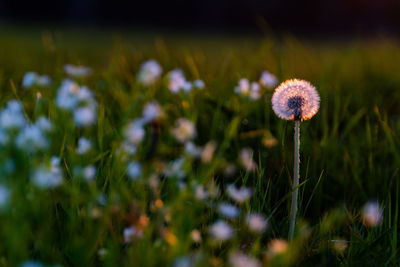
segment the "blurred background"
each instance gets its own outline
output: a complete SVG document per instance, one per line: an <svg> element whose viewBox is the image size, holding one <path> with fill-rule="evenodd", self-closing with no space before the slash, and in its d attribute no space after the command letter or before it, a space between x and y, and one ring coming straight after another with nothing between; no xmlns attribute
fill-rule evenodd
<svg viewBox="0 0 400 267"><path fill-rule="evenodd" d="M219 0L187 1L181 0L157 1L91 0L58 0L30 1L0 0L0 24L5 25L39 25L93 27L105 27L129 29L148 28L160 30L197 31L216 32L223 31L230 32L265 33L272 30L276 33L287 32L304 35L335 36L388 34L397 36L400 32L400 0L306 0L302 1L294 0Z"/></svg>

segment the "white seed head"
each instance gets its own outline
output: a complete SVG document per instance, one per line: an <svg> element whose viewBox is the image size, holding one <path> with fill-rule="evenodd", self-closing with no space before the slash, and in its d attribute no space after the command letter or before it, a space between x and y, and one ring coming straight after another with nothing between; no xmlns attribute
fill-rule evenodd
<svg viewBox="0 0 400 267"><path fill-rule="evenodd" d="M288 120L306 120L311 118L318 112L320 100L318 93L313 85L306 81L302 80L295 79L291 79L284 82L277 87L272 97L272 107L277 116L283 119Z"/></svg>

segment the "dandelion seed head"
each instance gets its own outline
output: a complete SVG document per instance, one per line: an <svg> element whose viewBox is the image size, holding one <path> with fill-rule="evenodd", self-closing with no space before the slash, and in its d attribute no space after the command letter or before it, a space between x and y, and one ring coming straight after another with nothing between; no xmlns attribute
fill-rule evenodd
<svg viewBox="0 0 400 267"><path fill-rule="evenodd" d="M285 81L276 88L272 98L272 105L273 109L277 116L283 119L288 120L305 120L309 119L315 115L318 111L319 107L320 98L314 86L308 82L303 80L294 79Z"/></svg>

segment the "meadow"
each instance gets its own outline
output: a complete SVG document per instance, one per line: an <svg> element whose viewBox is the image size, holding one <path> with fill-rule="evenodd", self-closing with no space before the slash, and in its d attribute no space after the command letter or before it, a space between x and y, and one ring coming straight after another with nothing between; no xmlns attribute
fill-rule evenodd
<svg viewBox="0 0 400 267"><path fill-rule="evenodd" d="M160 35L147 33L77 30L43 31L0 28L0 266L398 266L400 262L399 242L400 92L400 46L398 40L389 38L335 40L298 39L290 35L257 37L242 35L170 34ZM301 123L301 155L299 207L294 240L288 242L289 213L293 170L293 122L280 119L273 112L270 101L275 87L261 84L255 97L235 89L243 77L259 84L260 76L266 69L276 77L278 84L290 78L310 80L321 96L320 109L312 119ZM378 202L383 217L374 225L366 223L363 213L364 204ZM149 80L142 64L149 60L156 60L163 71L151 64L157 78ZM29 71L38 74L26 76Z"/></svg>

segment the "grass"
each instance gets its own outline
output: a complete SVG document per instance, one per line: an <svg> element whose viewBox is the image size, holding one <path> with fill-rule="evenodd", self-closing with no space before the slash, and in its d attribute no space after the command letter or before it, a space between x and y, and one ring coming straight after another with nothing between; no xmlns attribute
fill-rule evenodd
<svg viewBox="0 0 400 267"><path fill-rule="evenodd" d="M51 135L51 145L46 152L31 155L12 146L2 147L0 153L0 183L9 187L11 194L10 203L0 212L0 266L16 266L28 260L65 266L165 266L189 258L199 266L226 266L233 251L240 250L272 266L298 265L303 266L396 266L400 264L398 227L400 146L400 108L399 43L392 39L357 40L337 42L322 42L314 40L299 40L291 36L276 38L186 36L154 37L144 34L77 31L24 31L4 28L0 30L0 106L4 107L10 99L22 100L27 119L34 121L40 114L48 117L56 127ZM273 114L270 102L272 91L266 90L260 100L253 101L235 94L233 88L242 76L256 81L264 68L276 74L279 81L294 77L308 80L315 85L321 96L321 107L316 116L302 124L298 223L294 239L284 253L272 257L268 243L274 239L287 237L293 163L293 123L280 120ZM98 104L97 124L93 127L77 128L69 115L61 112L53 102L61 80L65 78L63 67L65 63L81 64L93 67L93 76L76 80L92 89ZM133 158L143 165L141 178L132 182L126 176L126 163L118 155L117 150L123 138L122 128L129 120L140 117L145 103L155 99L161 104L166 114L161 121L146 128L146 137ZM182 155L184 149L169 133L176 119L184 117L195 122L197 131L196 144L202 146L212 139L218 144L213 160L208 164L187 156L183 166L186 188L180 189L178 178L167 178L159 172L162 166ZM206 85L204 91L172 95L161 81L147 89L136 82L136 74L141 63L150 58L157 59L166 71L179 67L183 69L188 79L202 78ZM208 233L209 226L221 216L215 211L219 202L230 201L223 188L232 183L253 188L253 197L239 206L242 212L239 218L227 221L234 227L234 237L225 243L213 242ZM55 189L41 190L33 185L29 177L39 163L49 159L53 155L59 155L65 183ZM384 208L383 223L374 229L362 225L360 211L364 203L375 198ZM28 90L21 88L22 77L28 70L50 75L55 83L49 88L34 87ZM250 234L243 219L246 212L258 212L268 218L267 230L258 235ZM252 148L258 166L256 172L246 172L238 162L239 151L246 146ZM76 165L96 164L97 178L93 184L77 178L72 171ZM196 184L219 187L221 193L205 202L197 200L194 193ZM73 152L80 136L91 138L95 148L86 156L80 156ZM126 244L123 237L124 228L141 223L144 228L143 235ZM279 141L272 147L263 146L262 139L266 135L273 135ZM224 169L230 162L238 168L233 176L224 176ZM191 237L192 229L200 231L203 240L195 244ZM346 240L346 249L341 252L333 246L338 239ZM42 93L44 102L39 105L35 98L38 91ZM16 164L13 171L7 169L10 158ZM99 196L106 196L107 202L98 201ZM140 222L140 218L148 218L148 223ZM99 251L107 251L103 257Z"/></svg>

